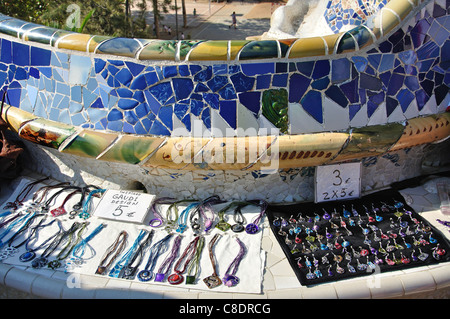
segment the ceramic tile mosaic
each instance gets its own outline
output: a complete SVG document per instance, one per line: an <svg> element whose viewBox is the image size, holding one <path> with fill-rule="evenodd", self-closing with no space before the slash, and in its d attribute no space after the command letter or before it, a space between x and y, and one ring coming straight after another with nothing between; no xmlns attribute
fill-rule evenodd
<svg viewBox="0 0 450 319"><path fill-rule="evenodd" d="M0 59L0 81L2 90L7 92L7 103L39 117L82 128L113 132L166 137L180 134L180 130L193 135L194 122L199 121L203 131L216 135L237 136L239 128L277 128L281 134L296 134L326 131L346 131L352 127L400 122L414 117L442 112L447 109L449 92L450 26L447 11L450 1L430 1L426 7L416 9L414 17L406 14L413 8L407 0L372 0L358 1L360 7L352 7L353 1L332 1L328 3L326 16L337 32L345 25L353 24L359 27L337 36L305 39L250 41L188 41L152 40L100 37L67 32L63 34L54 29L39 26L0 15L1 48ZM398 25L400 19L409 18L408 22L378 41L376 32L365 25L369 17L378 17L382 35ZM354 52L352 56L328 54ZM7 36L19 37L27 41L17 41ZM77 51L92 52L83 55Z"/></svg>

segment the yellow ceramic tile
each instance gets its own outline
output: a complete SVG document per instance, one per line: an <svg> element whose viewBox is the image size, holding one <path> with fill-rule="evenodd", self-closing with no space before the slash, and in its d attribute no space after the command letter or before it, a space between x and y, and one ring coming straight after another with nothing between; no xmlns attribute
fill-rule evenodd
<svg viewBox="0 0 450 319"><path fill-rule="evenodd" d="M279 137L279 168L305 167L321 165L325 164L335 157L342 148L349 137L349 133L330 133L325 133L304 134L294 135L285 135Z"/></svg>
<svg viewBox="0 0 450 319"><path fill-rule="evenodd" d="M39 118L29 121L22 125L19 132L19 136L22 138L37 144L57 149L69 136L73 135L76 131L73 126L62 123L41 118Z"/></svg>
<svg viewBox="0 0 450 319"><path fill-rule="evenodd" d="M230 60L232 60L236 59L237 56L240 51L246 44L250 42L251 41L241 40L232 40L231 42L230 40L230 45L229 56Z"/></svg>
<svg viewBox="0 0 450 319"><path fill-rule="evenodd" d="M26 122L38 118L34 114L24 111L16 107L10 106L4 104L4 106L2 114L2 118L6 121L9 126L10 129L17 133L22 125Z"/></svg>
<svg viewBox="0 0 450 319"><path fill-rule="evenodd" d="M399 24L399 17L395 14L389 10L388 10L384 8L381 11L381 28L383 36L390 32L393 28Z"/></svg>
<svg viewBox="0 0 450 319"><path fill-rule="evenodd" d="M328 55L330 55L334 53L334 50L338 40L342 35L344 33L339 33L337 34L336 34L324 36L321 38L326 42L328 49Z"/></svg>
<svg viewBox="0 0 450 319"><path fill-rule="evenodd" d="M72 139L66 145L62 146L60 150L61 152L79 156L95 158L103 152L108 146L112 144L114 140L118 137L118 134L112 133L108 133L99 131L87 130L83 130L77 134L77 136Z"/></svg>
<svg viewBox="0 0 450 319"><path fill-rule="evenodd" d="M57 48L63 49L74 50L85 52L86 52L87 48L87 46L89 39L93 36L86 34L70 34L61 38L57 43Z"/></svg>
<svg viewBox="0 0 450 319"><path fill-rule="evenodd" d="M164 138L130 135L122 135L107 151L100 155L97 159L101 160L119 162L125 162L131 164L137 164L146 158L156 150L165 140Z"/></svg>
<svg viewBox="0 0 450 319"><path fill-rule="evenodd" d="M194 47L190 52L186 58L190 61L196 61L219 60L227 60L228 45L228 41L209 41L201 43Z"/></svg>
<svg viewBox="0 0 450 319"><path fill-rule="evenodd" d="M413 8L411 4L408 0L393 0L389 2L388 2L384 8L388 8L392 10L397 13L399 17L403 20L410 12Z"/></svg>
<svg viewBox="0 0 450 319"><path fill-rule="evenodd" d="M316 56L326 55L327 53L324 40L320 37L313 37L309 38L302 38L297 40L290 48L289 54L289 58L296 58Z"/></svg>
<svg viewBox="0 0 450 319"><path fill-rule="evenodd" d="M450 135L450 113L444 113L439 115L434 115L426 117L421 117L409 119L404 130L403 134L396 144L389 150L392 151L407 148L418 145L431 143L437 141L444 139Z"/></svg>

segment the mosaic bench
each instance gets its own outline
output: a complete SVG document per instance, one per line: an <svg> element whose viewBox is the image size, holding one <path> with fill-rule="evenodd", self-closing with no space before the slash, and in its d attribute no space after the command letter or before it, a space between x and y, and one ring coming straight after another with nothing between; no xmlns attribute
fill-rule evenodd
<svg viewBox="0 0 450 319"><path fill-rule="evenodd" d="M262 198L272 202L308 201L313 198L315 166L352 161L362 161L362 190L367 191L422 174L423 160L449 151L446 140L450 134L448 106L450 102L450 0L423 1L393 0L379 6L370 27L364 22L347 32L338 32L348 15L343 15L338 26L328 7L326 15L335 34L308 38L272 40L207 41L199 40L159 40L109 37L75 33L39 25L0 15L1 50L0 55L0 82L7 99L2 114L13 131L26 141L32 169L60 180L69 180L96 184L106 188L144 188L153 194L203 198L218 193L225 199Z"/></svg>

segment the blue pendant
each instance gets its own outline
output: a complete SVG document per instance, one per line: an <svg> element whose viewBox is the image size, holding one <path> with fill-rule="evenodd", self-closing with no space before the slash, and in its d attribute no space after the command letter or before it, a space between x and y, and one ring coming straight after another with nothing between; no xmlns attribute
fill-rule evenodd
<svg viewBox="0 0 450 319"><path fill-rule="evenodd" d="M137 276L139 280L139 281L146 282L151 280L153 276L153 273L151 271L147 270L143 270L139 272Z"/></svg>
<svg viewBox="0 0 450 319"><path fill-rule="evenodd" d="M343 214L345 218L349 218L351 215L350 211L349 211L345 209L343 210Z"/></svg>
<svg viewBox="0 0 450 319"><path fill-rule="evenodd" d="M29 251L27 252L26 252L19 257L19 260L22 262L26 262L30 261L34 259L36 255L34 252Z"/></svg>
<svg viewBox="0 0 450 319"><path fill-rule="evenodd" d="M252 223L248 224L247 224L245 228L246 233L251 234L256 234L258 232L259 228L256 224Z"/></svg>

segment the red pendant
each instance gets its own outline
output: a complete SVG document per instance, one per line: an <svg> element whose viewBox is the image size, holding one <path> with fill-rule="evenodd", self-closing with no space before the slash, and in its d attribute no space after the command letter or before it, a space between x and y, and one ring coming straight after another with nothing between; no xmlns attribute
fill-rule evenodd
<svg viewBox="0 0 450 319"><path fill-rule="evenodd" d="M173 285L177 285L182 283L184 279L182 275L180 274L174 273L168 277L168 282Z"/></svg>

